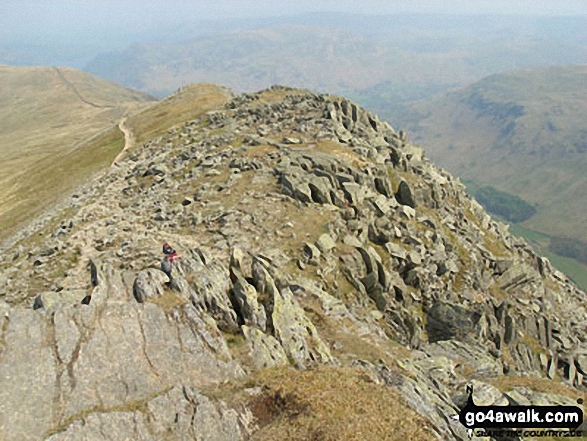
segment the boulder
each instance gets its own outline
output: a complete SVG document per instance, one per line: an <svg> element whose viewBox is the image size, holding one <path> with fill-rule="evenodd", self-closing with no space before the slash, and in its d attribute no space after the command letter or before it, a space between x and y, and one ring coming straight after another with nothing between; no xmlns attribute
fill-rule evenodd
<svg viewBox="0 0 587 441"><path fill-rule="evenodd" d="M258 369L268 368L275 366L286 365L289 363L283 348L276 339L272 336L264 333L258 329L243 325L242 327L242 331L249 347L254 366Z"/></svg>
<svg viewBox="0 0 587 441"><path fill-rule="evenodd" d="M165 286L170 280L168 276L163 272L157 269L151 268L139 272L133 286L133 294L138 303L142 303L150 299L160 297L164 294Z"/></svg>
<svg viewBox="0 0 587 441"><path fill-rule="evenodd" d="M263 306L258 303L258 295L256 289L242 277L239 277L234 283L231 292L232 302L237 313L242 319L245 325L252 326L256 326L263 331L265 331L267 320L265 310Z"/></svg>
<svg viewBox="0 0 587 441"><path fill-rule="evenodd" d="M343 190L345 194L345 198L352 204L356 206L360 206L363 203L366 193L363 187L359 184L352 182L345 182L341 185L343 186Z"/></svg>
<svg viewBox="0 0 587 441"><path fill-rule="evenodd" d="M462 340L467 336L473 334L475 327L481 316L477 313L466 309L460 306L441 301L436 301L427 313L427 317L426 328L430 342L436 342L445 340L458 339Z"/></svg>
<svg viewBox="0 0 587 441"><path fill-rule="evenodd" d="M311 193L311 197L314 202L322 204L328 204L332 203L330 194L332 189L330 182L327 177L319 176L309 176L308 185Z"/></svg>
<svg viewBox="0 0 587 441"><path fill-rule="evenodd" d="M402 180L399 185L397 191L395 195L396 200L402 205L405 205L415 209L416 204L412 194L412 191L410 187L407 182Z"/></svg>
<svg viewBox="0 0 587 441"><path fill-rule="evenodd" d="M325 233L320 236L316 242L316 246L320 251L322 253L326 253L336 247L336 243L335 242L330 235Z"/></svg>
<svg viewBox="0 0 587 441"><path fill-rule="evenodd" d="M306 262L317 266L321 253L320 251L315 245L307 243L304 247L303 251L303 255L305 259Z"/></svg>
<svg viewBox="0 0 587 441"><path fill-rule="evenodd" d="M38 294L35 298L33 305L34 310L43 308L47 309L59 305L63 306L68 305L81 304L83 300L87 297L87 292L84 290L70 290L72 291L49 292L45 292Z"/></svg>

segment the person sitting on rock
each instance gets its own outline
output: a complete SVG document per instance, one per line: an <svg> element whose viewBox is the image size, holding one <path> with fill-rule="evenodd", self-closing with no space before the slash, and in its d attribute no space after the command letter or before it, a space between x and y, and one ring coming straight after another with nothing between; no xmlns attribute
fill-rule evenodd
<svg viewBox="0 0 587 441"><path fill-rule="evenodd" d="M171 278L171 272L173 264L177 261L178 255L176 251L166 242L163 246L163 252L165 256L161 261L161 270Z"/></svg>

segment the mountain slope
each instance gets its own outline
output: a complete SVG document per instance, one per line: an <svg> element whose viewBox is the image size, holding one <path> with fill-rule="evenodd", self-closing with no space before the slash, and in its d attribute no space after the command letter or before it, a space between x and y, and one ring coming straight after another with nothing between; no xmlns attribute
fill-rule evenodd
<svg viewBox="0 0 587 441"><path fill-rule="evenodd" d="M584 119L587 108L587 67L558 67L524 70L492 76L469 87L443 95L431 101L412 104L412 116L404 121L417 141L427 145L430 155L440 164L461 177L517 195L535 207L538 212L524 223L524 227L554 236L566 237L585 242L587 238L587 194L585 190L587 186L587 130Z"/></svg>
<svg viewBox="0 0 587 441"><path fill-rule="evenodd" d="M2 157L0 164L0 190L3 196L0 206L1 239L5 239L20 223L55 201L55 197L67 190L60 185L80 184L73 176L82 170L84 175L108 163L125 142L122 133L113 128L124 115L139 110L153 100L153 98L70 68L32 68L0 66L0 150ZM48 173L57 166L62 169L56 173ZM95 140L102 137L101 142Z"/></svg>
<svg viewBox="0 0 587 441"><path fill-rule="evenodd" d="M87 183L61 212L29 229L10 251L0 254L0 436L4 439L205 439L319 439L468 440L465 428L451 417L466 403L465 385L474 384L476 404L519 402L576 404L586 380L585 295L521 240L512 237L505 226L494 222L451 175L434 167L404 135L348 100L279 87L255 94L239 95L201 109L200 115L139 146L115 167ZM170 241L180 256L165 272L159 269L160 246ZM155 118L160 105L172 111L172 100L148 109ZM169 99L181 102L181 93Z"/></svg>

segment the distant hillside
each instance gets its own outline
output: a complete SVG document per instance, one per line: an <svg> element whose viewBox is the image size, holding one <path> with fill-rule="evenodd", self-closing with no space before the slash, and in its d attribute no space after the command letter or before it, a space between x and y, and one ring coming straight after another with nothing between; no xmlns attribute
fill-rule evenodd
<svg viewBox="0 0 587 441"><path fill-rule="evenodd" d="M345 94L357 98L363 106L380 103L382 95L388 98L384 101L396 105L406 100L419 99L455 86L469 84L490 74L525 66L539 66L587 62L587 47L581 25L584 21L571 20L560 23L549 21L515 20L497 17L480 17L475 20L469 17L417 16L355 17L337 16L321 23L308 18L296 20L296 24L280 24L244 30L237 27L231 33L225 30L176 43L158 44L136 44L121 52L101 54L85 67L87 71L121 84L161 96L165 96L184 84L195 82L214 82L241 91L251 91L277 84L288 84L324 92ZM565 39L558 37L563 24L568 34ZM376 104L373 109L382 110Z"/></svg>
<svg viewBox="0 0 587 441"><path fill-rule="evenodd" d="M426 145L429 155L438 163L463 178L516 195L535 207L538 212L523 223L525 228L555 236L587 240L587 126L584 121L587 110L587 67L558 67L523 70L491 76L466 88L447 93L430 100L412 104L401 123L408 128L413 139Z"/></svg>
<svg viewBox="0 0 587 441"><path fill-rule="evenodd" d="M115 126L123 116L140 109L154 99L143 93L130 90L82 72L68 68L20 67L0 66L0 151L2 158L0 162L0 190L2 197L0 204L0 216L1 238L5 238L17 225L28 220L31 216L47 206L75 183L79 177L85 177L94 170L111 161L124 144L124 136Z"/></svg>
<svg viewBox="0 0 587 441"><path fill-rule="evenodd" d="M137 44L120 53L110 53L97 58L85 68L91 72L129 86L160 95L165 95L185 84L197 82L212 81L241 90L250 91L277 83L289 83L306 87L331 90L346 87L358 88L371 86L386 79L397 51L362 36L350 34L337 29L317 28L289 25L280 25L275 27L203 37L176 44Z"/></svg>

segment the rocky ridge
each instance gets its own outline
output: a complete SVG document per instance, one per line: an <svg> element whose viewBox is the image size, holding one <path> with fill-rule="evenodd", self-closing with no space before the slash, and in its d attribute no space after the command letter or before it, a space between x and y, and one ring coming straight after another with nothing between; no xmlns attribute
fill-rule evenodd
<svg viewBox="0 0 587 441"><path fill-rule="evenodd" d="M430 164L419 147L377 117L345 99L278 87L258 93L233 96L224 106L147 143L72 198L70 205L4 253L0 265L0 306L3 318L0 337L0 438L5 439L217 439L262 439L271 422L264 421L253 401L209 392L211 388L240 382L265 368L303 370L324 366L356 370L385 394L394 392L424 423L427 439L467 439L466 431L449 417L458 411L465 384L475 384L477 403L574 403L586 385L585 295L524 242L510 235L504 225L494 222L452 176ZM169 276L158 269L159 246L169 240L180 253L180 260ZM524 377L557 386L551 390L513 381Z"/></svg>

